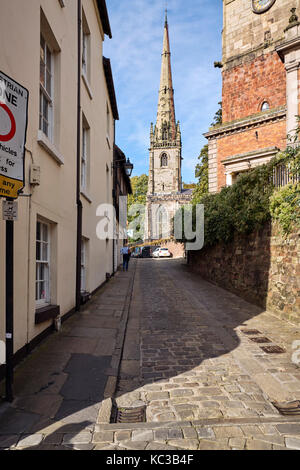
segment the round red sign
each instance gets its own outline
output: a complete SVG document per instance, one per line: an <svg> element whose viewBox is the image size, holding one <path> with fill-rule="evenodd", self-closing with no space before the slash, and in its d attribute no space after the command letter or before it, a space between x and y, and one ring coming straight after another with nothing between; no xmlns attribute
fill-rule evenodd
<svg viewBox="0 0 300 470"><path fill-rule="evenodd" d="M5 103L0 102L0 107L4 109L8 115L10 119L11 124L11 128L9 133L5 135L0 134L0 141L5 142L7 142L11 140L14 136L16 132L16 124L15 119L11 111Z"/></svg>

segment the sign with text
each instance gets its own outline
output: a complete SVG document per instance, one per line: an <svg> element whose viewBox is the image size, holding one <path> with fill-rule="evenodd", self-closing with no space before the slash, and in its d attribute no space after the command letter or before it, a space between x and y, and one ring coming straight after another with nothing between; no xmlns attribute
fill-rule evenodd
<svg viewBox="0 0 300 470"><path fill-rule="evenodd" d="M14 198L18 198L18 193L24 186L24 160L28 110L28 91L22 86L0 71L0 197Z"/></svg>
<svg viewBox="0 0 300 470"><path fill-rule="evenodd" d="M17 220L18 216L18 202L14 201L8 201L4 200L3 203L3 220L13 221Z"/></svg>

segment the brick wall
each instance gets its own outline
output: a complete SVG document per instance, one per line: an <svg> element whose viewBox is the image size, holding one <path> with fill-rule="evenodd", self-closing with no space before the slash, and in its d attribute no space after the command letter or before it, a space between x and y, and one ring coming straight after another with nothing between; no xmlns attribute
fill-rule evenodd
<svg viewBox="0 0 300 470"><path fill-rule="evenodd" d="M300 326L300 231L294 233L286 238L282 237L279 228L275 225L266 224L264 228L250 235L237 235L232 243L226 244L219 244L213 247L207 247L200 251L190 251L189 256L190 268L198 273L204 278L220 286L233 292L249 301L273 312L283 318L287 319Z"/></svg>
<svg viewBox="0 0 300 470"><path fill-rule="evenodd" d="M175 242L174 241L170 241L166 243L161 245L159 245L163 248L168 248L174 259L181 258L183 258L185 254L185 249L184 244Z"/></svg>
<svg viewBox="0 0 300 470"><path fill-rule="evenodd" d="M286 105L286 74L284 65L276 52L272 52L266 55L261 55L252 61L223 72L223 99L222 103L223 113L223 123L229 122L260 112L263 101L268 101L271 109Z"/></svg>
<svg viewBox="0 0 300 470"><path fill-rule="evenodd" d="M218 170L218 190L220 190L226 183L224 171L224 167L222 160L233 155L243 154L243 153L276 146L281 149L284 149L286 145L286 120L282 121L276 122L264 126L224 137L217 140ZM257 131L258 137L256 134Z"/></svg>

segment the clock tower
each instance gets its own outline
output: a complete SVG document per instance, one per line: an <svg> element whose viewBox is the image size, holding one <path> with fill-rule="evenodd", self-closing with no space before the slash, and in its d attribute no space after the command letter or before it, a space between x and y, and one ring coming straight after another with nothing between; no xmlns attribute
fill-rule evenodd
<svg viewBox="0 0 300 470"><path fill-rule="evenodd" d="M296 117L299 113L300 24L298 20L300 0L223 0L223 42L222 61L214 64L222 69L222 124L212 128L204 135L208 138L209 152L209 192L216 192L225 186L231 185L241 173L269 161L280 149L285 149L287 142L287 135L292 135L297 125Z"/></svg>

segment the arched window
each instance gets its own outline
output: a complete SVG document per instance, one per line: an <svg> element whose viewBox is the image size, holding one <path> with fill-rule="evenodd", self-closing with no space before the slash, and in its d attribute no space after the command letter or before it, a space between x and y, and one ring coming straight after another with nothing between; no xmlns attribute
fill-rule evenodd
<svg viewBox="0 0 300 470"><path fill-rule="evenodd" d="M268 102L266 101L265 100L262 104L261 109L261 111L266 111L270 109L270 106Z"/></svg>
<svg viewBox="0 0 300 470"><path fill-rule="evenodd" d="M167 141L168 139L168 128L166 123L164 123L162 129L162 139L163 141Z"/></svg>
<svg viewBox="0 0 300 470"><path fill-rule="evenodd" d="M168 209L162 205L160 205L156 213L156 234L157 238L161 239L170 237L170 221Z"/></svg>
<svg viewBox="0 0 300 470"><path fill-rule="evenodd" d="M163 153L161 157L161 167L165 167L168 166L168 157L166 153Z"/></svg>

